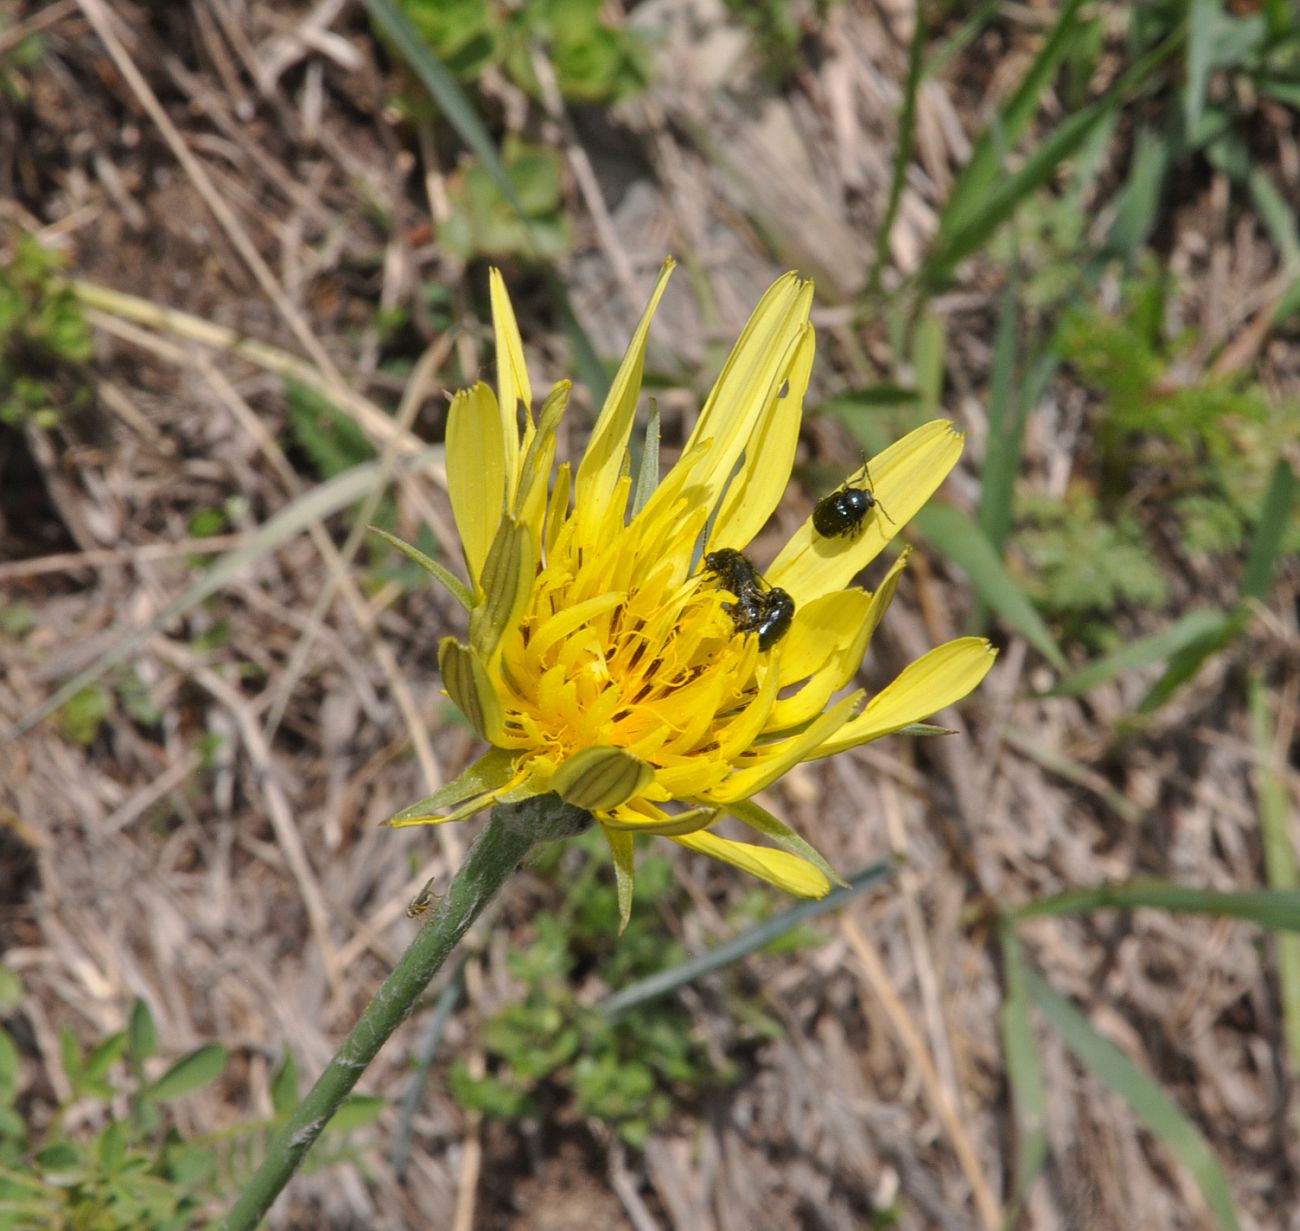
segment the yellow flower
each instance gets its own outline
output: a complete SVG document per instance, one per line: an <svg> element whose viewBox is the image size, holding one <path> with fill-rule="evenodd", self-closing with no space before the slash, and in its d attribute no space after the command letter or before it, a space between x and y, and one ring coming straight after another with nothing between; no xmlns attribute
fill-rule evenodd
<svg viewBox="0 0 1300 1231"><path fill-rule="evenodd" d="M822 897L835 875L816 850L751 798L795 765L893 733L957 701L980 683L995 654L982 638L961 638L928 652L869 700L861 689L836 697L852 681L907 562L905 551L874 593L848 585L934 492L961 454L962 438L946 420L926 423L869 461L872 489L889 518L871 511L857 533L827 538L804 523L752 588L701 561L707 553L744 548L776 509L791 471L814 351L811 284L789 273L769 288L740 336L675 466L651 491L658 441L649 440L634 493L629 450L651 320L674 264L665 265L577 468L553 467L558 427L572 386L557 383L536 414L516 321L500 273L491 271L491 298L498 364L497 393L481 382L454 396L447 429L447 481L472 586L450 583L469 610L468 643L446 637L439 656L446 691L492 748L456 780L392 819L397 826L456 820L491 805L553 792L596 817L612 849L624 915L630 909L634 834L657 834L752 873L798 896ZM727 814L751 826L778 847L722 839L711 830ZM774 587L794 600L790 627L753 635L770 611ZM446 581L447 571L399 544Z"/></svg>

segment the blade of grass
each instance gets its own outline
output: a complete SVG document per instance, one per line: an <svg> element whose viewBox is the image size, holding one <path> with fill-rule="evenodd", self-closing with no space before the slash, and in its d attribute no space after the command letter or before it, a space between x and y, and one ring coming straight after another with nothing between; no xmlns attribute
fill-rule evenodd
<svg viewBox="0 0 1300 1231"><path fill-rule="evenodd" d="M1278 460L1265 497L1255 538L1245 566L1241 588L1241 598L1265 602L1271 589L1273 573L1280 554L1284 535L1289 526L1296 497L1297 481L1296 476L1287 460Z"/></svg>
<svg viewBox="0 0 1300 1231"><path fill-rule="evenodd" d="M1080 1063L1099 1080L1122 1097L1154 1136L1163 1143L1194 1178L1219 1224L1226 1231L1241 1231L1225 1173L1201 1132L1149 1074L1138 1067L1114 1044L1099 1034L1080 1010L1056 991L1031 967L1026 969L1026 982L1031 998Z"/></svg>
<svg viewBox="0 0 1300 1231"><path fill-rule="evenodd" d="M1076 32L1082 0L1069 0L1045 43L1012 96L981 133L944 206L940 233L958 231L969 222L1002 174L1003 152L1014 148L1039 108L1042 99L1069 51Z"/></svg>
<svg viewBox="0 0 1300 1231"><path fill-rule="evenodd" d="M1129 96L1178 46L1184 33L1180 29L1155 49L1133 64L1102 98L1070 116L1051 132L1026 158L1016 170L1000 177L991 174L982 184L983 191L950 216L947 207L935 242L919 275L919 282L930 287L947 282L957 264L981 247L1030 194L1047 182L1056 172L1059 165L1078 150L1096 128L1113 114Z"/></svg>
<svg viewBox="0 0 1300 1231"><path fill-rule="evenodd" d="M1065 659L1040 614L1010 573L980 526L965 513L952 505L932 503L918 513L913 524L954 564L967 574L981 599L1011 628L1020 634L1061 672L1066 668Z"/></svg>
<svg viewBox="0 0 1300 1231"><path fill-rule="evenodd" d="M1014 1227L1024 1200L1047 1158L1048 1144L1046 1129L1046 1093L1041 1061L1029 1018L1029 999L1027 983L1027 962L1023 948L1010 922L1004 919L999 929L1006 989L1001 1010L1001 1033L1016 1130L1016 1160L1011 1201L1007 1207L1004 1228L1009 1231Z"/></svg>
<svg viewBox="0 0 1300 1231"><path fill-rule="evenodd" d="M1287 791L1279 771L1267 690L1257 673L1252 673L1247 697L1256 757L1255 773L1266 876L1271 889L1299 896L1300 880ZM1283 1019L1283 1029L1293 1077L1300 1075L1300 935L1279 935L1275 938Z"/></svg>
<svg viewBox="0 0 1300 1231"><path fill-rule="evenodd" d="M1184 614L1167 629L1129 644L1114 652L1090 663L1066 676L1043 695L1051 696L1078 696L1113 678L1163 662L1208 635L1217 635L1232 618L1230 614L1209 609L1195 609Z"/></svg>
<svg viewBox="0 0 1300 1231"><path fill-rule="evenodd" d="M908 70L898 124L898 132L886 210L877 231L875 259L869 281L869 290L874 293L879 291L882 276L889 257L889 243L897 217L908 168L911 162L915 146L916 106L918 92L923 76L924 52L928 32L924 5L916 5L914 11L914 30L909 49Z"/></svg>
<svg viewBox="0 0 1300 1231"><path fill-rule="evenodd" d="M381 29L433 99L465 145L482 161L503 197L518 216L534 252L538 251L533 227L487 129L454 75L436 58L403 13L391 0L364 0L372 21ZM602 404L608 391L609 375L573 311L566 288L549 265L542 266L549 292L559 311L572 347L575 367L597 406Z"/></svg>
<svg viewBox="0 0 1300 1231"><path fill-rule="evenodd" d="M649 1001L662 997L695 980L732 964L766 946L801 924L840 907L859 894L891 878L895 869L892 861L882 860L866 866L847 878L846 887L832 891L824 898L802 902L749 929L727 942L678 965L636 982L601 1001L598 1006L607 1017L614 1018Z"/></svg>
<svg viewBox="0 0 1300 1231"><path fill-rule="evenodd" d="M22 735L51 714L82 689L128 658L150 637L204 601L249 566L264 557L317 522L365 497L384 468L382 460L375 460L354 467L317 486L287 504L248 537L241 547L226 554L141 628L130 632L91 664L64 683L33 712L23 717L0 741ZM414 470L444 454L441 445L394 461L391 468Z"/></svg>
<svg viewBox="0 0 1300 1231"><path fill-rule="evenodd" d="M1174 912L1204 914L1242 919L1270 929L1300 933L1300 889L1222 892L1181 885L1155 878L1141 878L1122 883L1072 889L1025 905L1013 911L1016 920L1087 913L1102 909L1129 909L1148 907Z"/></svg>
<svg viewBox="0 0 1300 1231"><path fill-rule="evenodd" d="M1196 132L1204 105L1215 43L1222 18L1220 0L1188 0L1186 22L1188 28L1183 106L1187 133Z"/></svg>
<svg viewBox="0 0 1300 1231"><path fill-rule="evenodd" d="M1018 308L1020 283L1018 267L1013 266L1003 292L999 321L996 334L988 400L988 439L982 474L978 521L993 548L1001 553L1011 526L1015 477L1019 471L1026 407L1024 399L1013 400L1017 352Z"/></svg>
<svg viewBox="0 0 1300 1231"><path fill-rule="evenodd" d="M1130 161L1127 179L1118 196L1114 220L1104 246L1106 258L1119 257L1129 266L1139 257L1158 220L1160 202L1167 174L1172 161L1171 142L1166 136L1145 125L1138 130Z"/></svg>

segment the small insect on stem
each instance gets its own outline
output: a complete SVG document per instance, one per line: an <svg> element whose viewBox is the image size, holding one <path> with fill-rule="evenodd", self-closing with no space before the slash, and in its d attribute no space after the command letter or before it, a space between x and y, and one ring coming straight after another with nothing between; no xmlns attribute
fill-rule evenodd
<svg viewBox="0 0 1300 1231"><path fill-rule="evenodd" d="M863 476L866 486L859 487L847 482L835 491L821 499L814 508L812 521L815 531L823 537L857 537L865 527L867 516L874 507L892 525L896 524L875 495L865 454L863 460Z"/></svg>
<svg viewBox="0 0 1300 1231"><path fill-rule="evenodd" d="M409 918L416 918L426 913L435 900L443 896L435 893L433 887L438 878L434 876L429 879L408 906L406 912Z"/></svg>

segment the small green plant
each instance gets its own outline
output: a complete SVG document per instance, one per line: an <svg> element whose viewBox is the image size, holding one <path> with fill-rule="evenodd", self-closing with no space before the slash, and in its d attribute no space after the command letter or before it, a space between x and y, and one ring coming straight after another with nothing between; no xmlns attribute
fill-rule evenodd
<svg viewBox="0 0 1300 1231"><path fill-rule="evenodd" d="M659 913L678 895L670 862L651 853L638 862L635 895L638 906L621 938L615 887L599 878L599 859L592 858L558 914L538 914L531 944L510 957L510 971L523 985L522 997L490 1018L481 1032L490 1072L476 1079L462 1061L452 1065L450 1087L461 1104L493 1116L516 1117L548 1109L548 1115L592 1117L612 1125L628 1143L638 1147L678 1104L704 1088L734 1082L737 1071L711 1057L687 1015L671 997L654 1002L612 1021L597 1007L596 973L607 986L621 986L685 960L682 946L665 939ZM758 1006L745 1001L734 1015L749 1040L771 1037L775 1027ZM558 876L562 851L548 852L542 870ZM600 839L587 836L577 842L593 853Z"/></svg>
<svg viewBox="0 0 1300 1231"><path fill-rule="evenodd" d="M45 53L45 44L39 32L26 35L10 46L0 51L0 97L17 104L25 102L31 92L28 80L29 71L39 65ZM0 35L4 34L8 22L6 18L0 18Z"/></svg>
<svg viewBox="0 0 1300 1231"><path fill-rule="evenodd" d="M176 1129L169 1105L218 1081L225 1072L229 1054L221 1044L208 1043L182 1056L154 1078L146 1075L160 1052L155 1023L145 1001L136 1000L125 1028L90 1046L82 1046L67 1027L59 1033L60 1060L71 1094L68 1101L50 1112L40 1132L32 1129L31 1096L21 1089L21 1057L13 1038L0 1027L0 1231L190 1231L207 1225L214 1206L249 1170L249 1154L274 1122L241 1128L238 1133L184 1138ZM312 1166L321 1166L353 1154L342 1135L373 1121L386 1104L382 1100L364 1097L352 1099L327 1130L334 1143ZM273 1077L271 1094L278 1118L297 1101L297 1068L290 1054ZM0 1013L21 1007L22 989L15 975L0 966ZM68 1110L77 1105L77 1125L92 1124L86 1131L67 1127Z"/></svg>
<svg viewBox="0 0 1300 1231"><path fill-rule="evenodd" d="M1117 632L1106 618L1123 606L1159 607L1166 599L1167 585L1159 563L1147 546L1141 525L1128 510L1104 518L1094 493L1076 483L1061 500L1040 496L1028 498L1021 505L1022 526L1015 539L1024 588L1043 612L1061 623L1063 640L1082 641L1095 651L1110 649Z"/></svg>
<svg viewBox="0 0 1300 1231"><path fill-rule="evenodd" d="M158 1053L156 1030L144 1001L136 1001L128 1027L85 1049L66 1028L60 1034L60 1060L72 1093L69 1103L57 1109L44 1130L34 1134L19 1111L20 1055L10 1035L0 1028L0 1231L161 1231L181 1231L199 1225L202 1208L221 1190L216 1157L209 1145L183 1139L169 1123L167 1104L218 1079L228 1060L225 1048L210 1043L179 1059L155 1080L145 1079L145 1064ZM87 1134L67 1132L63 1122L72 1102L100 1104L96 1130ZM129 1110L118 1116L112 1106L125 1093ZM124 1086L109 1079L124 1069L130 1074Z"/></svg>
<svg viewBox="0 0 1300 1231"><path fill-rule="evenodd" d="M70 381L62 370L87 362L92 352L91 336L83 314L71 291L57 282L57 273L65 261L62 255L41 246L32 236L16 230L0 238L0 422L16 426L31 422L46 428L56 426L64 412L84 407L90 402L90 389L79 377Z"/></svg>
<svg viewBox="0 0 1300 1231"><path fill-rule="evenodd" d="M516 84L538 99L543 93L532 59L536 53L547 57L561 96L573 102L608 105L636 93L648 83L649 65L644 49L636 33L607 21L602 0L527 0L518 6L480 0L401 0L400 8L437 58L465 82L476 82L489 67L501 66Z"/></svg>
<svg viewBox="0 0 1300 1231"><path fill-rule="evenodd" d="M566 254L573 242L563 207L563 163L558 153L547 148L531 145L508 137L501 156L520 210L506 198L490 170L477 158L467 159L450 183L448 193L451 215L439 231L440 242L450 251L468 259L478 256L503 258L520 255L554 260Z"/></svg>
<svg viewBox="0 0 1300 1231"><path fill-rule="evenodd" d="M809 3L800 3L796 0L725 0L726 7L733 17L747 28L769 76L776 82L784 82L808 63L803 48L806 39L815 31L824 28L829 12L839 0L813 0Z"/></svg>
<svg viewBox="0 0 1300 1231"><path fill-rule="evenodd" d="M1121 308L1110 313L1091 303L1064 314L1056 336L1056 351L1101 398L1096 433L1099 448L1102 511L1109 514L1122 504L1143 519L1159 514L1167 532L1172 515L1181 551L1191 558L1237 551L1257 527L1273 467L1286 444L1300 437L1300 402L1272 399L1261 385L1235 376L1194 375L1197 338L1187 330L1169 337L1166 327L1166 304L1172 288L1164 275L1151 273L1127 281ZM1300 526L1291 524L1283 549L1300 550Z"/></svg>

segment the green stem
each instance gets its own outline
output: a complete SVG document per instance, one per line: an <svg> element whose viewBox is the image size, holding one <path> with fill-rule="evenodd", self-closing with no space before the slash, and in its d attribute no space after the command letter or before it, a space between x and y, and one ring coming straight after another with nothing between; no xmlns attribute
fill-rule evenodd
<svg viewBox="0 0 1300 1231"><path fill-rule="evenodd" d="M496 808L446 893L306 1097L273 1140L263 1162L224 1221L219 1224L220 1231L250 1231L257 1226L333 1115L387 1040L410 1013L432 978L490 899L537 843L575 836L591 824L590 814L548 795Z"/></svg>

